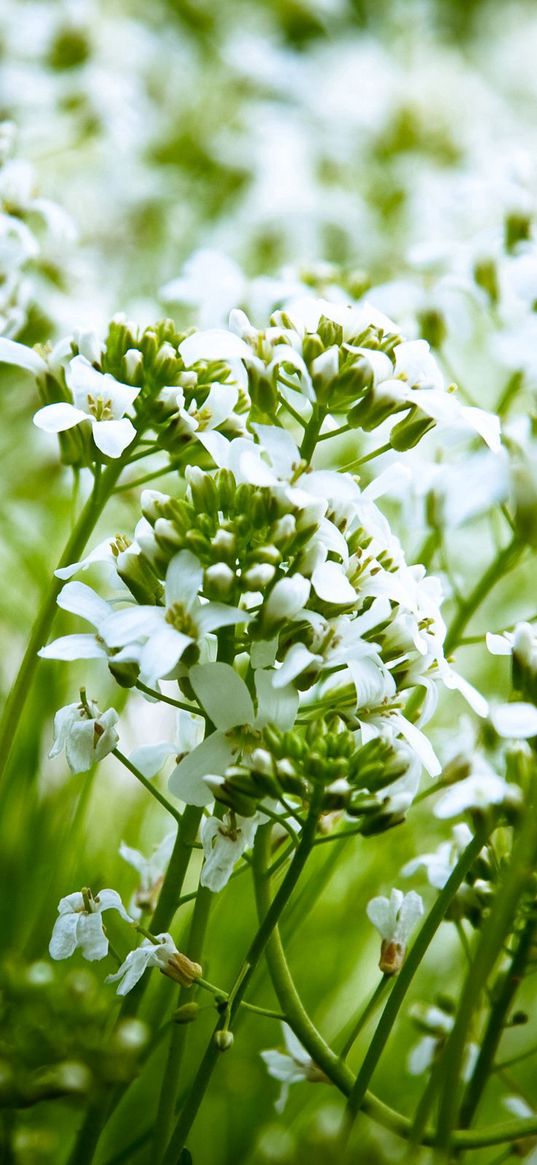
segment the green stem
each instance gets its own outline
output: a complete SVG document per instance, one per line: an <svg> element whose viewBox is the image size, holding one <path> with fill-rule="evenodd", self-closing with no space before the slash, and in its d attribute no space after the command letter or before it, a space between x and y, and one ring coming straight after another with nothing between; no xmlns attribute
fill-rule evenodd
<svg viewBox="0 0 537 1165"><path fill-rule="evenodd" d="M531 950L537 926L537 918L533 911L520 935L508 969L502 976L493 993L494 1004L491 1009L487 1026L481 1042L480 1052L463 1100L460 1123L462 1127L469 1127L472 1122L491 1071L495 1057L504 1029L508 1014L517 991L522 981L524 972Z"/></svg>
<svg viewBox="0 0 537 1165"><path fill-rule="evenodd" d="M514 840L511 861L490 913L483 927L461 995L454 1026L448 1038L443 1058L443 1089L440 1101L438 1123L438 1146L446 1155L449 1151L458 1110L462 1061L474 1011L513 924L520 898L526 892L537 858L537 788L533 786L519 831ZM495 1039L495 1032L491 1031L489 1040Z"/></svg>
<svg viewBox="0 0 537 1165"><path fill-rule="evenodd" d="M182 819L182 815L180 811L173 806L167 799L132 763L129 759L116 748L112 753L135 777L159 804L179 823Z"/></svg>
<svg viewBox="0 0 537 1165"><path fill-rule="evenodd" d="M525 549L524 544L515 536L496 556L492 563L488 567L456 614L448 630L444 645L444 650L446 657L457 646L470 619L493 588L516 564Z"/></svg>
<svg viewBox="0 0 537 1165"><path fill-rule="evenodd" d="M359 1013L358 1017L355 1021L340 1053L342 1060L346 1059L360 1033L370 1017L376 1009L388 984L393 983L393 978L387 975L383 975L369 999Z"/></svg>
<svg viewBox="0 0 537 1165"><path fill-rule="evenodd" d="M163 702L173 707L201 717L207 721L210 719L205 712L187 703L173 698L155 689L150 688L139 680L137 680L135 687L145 694L160 702Z"/></svg>
<svg viewBox="0 0 537 1165"><path fill-rule="evenodd" d="M298 881L310 853L316 830L322 802L323 788L317 785L313 793L307 819L304 825L298 846L278 891L251 944L229 995L229 1008L219 1021L216 1031L230 1027L243 998L253 973L265 949L271 935ZM201 1104L220 1053L213 1036L208 1046L163 1159L163 1165L175 1165Z"/></svg>
<svg viewBox="0 0 537 1165"><path fill-rule="evenodd" d="M168 931L175 913L192 854L192 844L197 834L203 810L193 806L186 806L180 821L177 836L156 908L148 928L151 933L156 934ZM120 1018L133 1015L137 1011L149 979L146 974L125 998L120 1014Z"/></svg>
<svg viewBox="0 0 537 1165"><path fill-rule="evenodd" d="M25 705L34 673L39 660L37 653L47 640L57 607L57 597L65 581L53 576L36 617L18 673L6 701L0 725L0 784L4 776L17 730ZM66 566L79 559L112 491L116 481L124 466L121 462L109 466L102 476L98 496L93 492L85 503L78 520L68 539L58 564L58 569Z"/></svg>
<svg viewBox="0 0 537 1165"><path fill-rule="evenodd" d="M483 846L487 833L483 823L462 855L426 918L408 954L391 992L348 1100L345 1122L345 1135L349 1134L356 1116L362 1106L371 1079L384 1049L414 976L452 901L467 872Z"/></svg>
<svg viewBox="0 0 537 1165"><path fill-rule="evenodd" d="M311 417L306 427L300 450L300 455L309 465L319 437L319 433L325 416L325 409L314 404Z"/></svg>
<svg viewBox="0 0 537 1165"><path fill-rule="evenodd" d="M174 1025L171 1034L167 1060L162 1082L154 1129L152 1151L155 1163L160 1162L171 1133L180 1081L180 1076L190 1025ZM190 959L197 961L201 960L210 909L213 899L212 891L200 886L196 899L189 934L187 952ZM177 1005L179 1007L193 999L192 988L181 987Z"/></svg>

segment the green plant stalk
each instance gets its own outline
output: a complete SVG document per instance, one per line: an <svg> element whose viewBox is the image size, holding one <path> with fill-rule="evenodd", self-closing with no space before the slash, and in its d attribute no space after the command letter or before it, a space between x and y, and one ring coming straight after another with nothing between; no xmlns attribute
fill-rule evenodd
<svg viewBox="0 0 537 1165"><path fill-rule="evenodd" d="M177 836L156 909L147 929L154 935L168 929L176 909L192 853L191 843L196 837L203 810L192 806L186 806L180 822ZM90 1106L74 1143L67 1165L91 1165L101 1133L129 1085L121 1086L106 1098L99 1096ZM144 975L125 998L118 1016L118 1022L137 1013L148 983L148 976Z"/></svg>
<svg viewBox="0 0 537 1165"><path fill-rule="evenodd" d="M153 916L148 926L148 930L155 935L168 930L175 913L193 851L192 844L196 838L203 810L194 806L186 806L182 815L174 847ZM120 1012L120 1018L134 1015L137 1011L149 980L148 976L144 976L126 997Z"/></svg>
<svg viewBox="0 0 537 1165"><path fill-rule="evenodd" d="M455 1022L447 1041L443 1059L443 1086L439 1107L437 1141L440 1152L449 1153L456 1121L460 1094L461 1065L475 1007L502 950L504 942L512 927L519 900L526 890L537 860L537 781L534 781L519 831L515 836L511 862L490 913L483 927L461 995Z"/></svg>
<svg viewBox="0 0 537 1165"><path fill-rule="evenodd" d="M266 956L274 989L289 1024L315 1063L342 1094L348 1096L352 1090L354 1079L352 1071L332 1050L317 1030L305 1010L290 973L282 946L279 928L275 927L266 946ZM537 1116L491 1126L487 1129L458 1131L454 1135L454 1148L462 1150L476 1150L485 1147L513 1142L537 1134ZM368 1090L364 1098L362 1110L368 1117L396 1135L408 1140L412 1137L412 1122L387 1105ZM259 829L254 848L254 875L257 905L260 919L264 917L270 906L270 888L266 875L270 852L266 833ZM435 1131L427 1128L421 1138L421 1144L431 1147L435 1145Z"/></svg>
<svg viewBox="0 0 537 1165"><path fill-rule="evenodd" d="M154 1128L152 1149L153 1159L156 1164L160 1161L170 1136L174 1120L182 1063L189 1031L189 1024L174 1024L171 1033L166 1066L164 1071ZM188 939L187 952L189 958L197 963L201 960L211 905L214 899L212 892L205 887L200 886L196 897ZM179 1007L193 999L195 988L181 987L177 1005Z"/></svg>
<svg viewBox="0 0 537 1165"><path fill-rule="evenodd" d="M220 1019L203 1058L163 1159L163 1165L175 1165L201 1104L220 1053L214 1038L218 1031L230 1027L243 998L253 973L265 949L267 943L298 881L312 848L321 807L324 790L318 785L313 792L307 819L302 830L300 842L278 891L251 944L229 995L227 1011Z"/></svg>
<svg viewBox="0 0 537 1165"><path fill-rule="evenodd" d="M516 534L512 539L496 556L477 583L454 617L448 630L444 644L444 652L447 657L458 644L469 621L494 586L506 576L515 566L526 548Z"/></svg>
<svg viewBox="0 0 537 1165"><path fill-rule="evenodd" d="M64 581L53 575L36 617L19 670L6 701L0 725L0 785L5 774L16 734L39 658L37 653L47 640L57 608L57 596L64 585ZM57 569L64 567L79 559L124 467L124 462L108 466L101 478L98 494L94 490L87 500L61 554Z"/></svg>
<svg viewBox="0 0 537 1165"><path fill-rule="evenodd" d="M382 1014L348 1100L344 1124L344 1135L348 1136L356 1116L362 1106L371 1079L382 1054L408 990L423 958L441 923L461 883L484 844L487 834L486 823L481 823L474 837L462 855L426 918L404 962Z"/></svg>
<svg viewBox="0 0 537 1165"><path fill-rule="evenodd" d="M340 1055L343 1060L347 1058L355 1042L366 1023L377 1008L384 993L388 985L393 983L393 977L387 975L383 975L377 985L371 996L362 1009L353 1025L341 1051Z"/></svg>
<svg viewBox="0 0 537 1165"><path fill-rule="evenodd" d="M143 786L175 820L178 824L181 822L182 816L181 812L172 805L167 799L132 763L120 750L116 748L112 751L112 755L116 757L131 773Z"/></svg>
<svg viewBox="0 0 537 1165"><path fill-rule="evenodd" d="M531 950L537 928L537 918L533 912L520 934L508 969L501 975L500 980L492 994L494 1001L481 1043L480 1051L461 1106L460 1123L461 1127L469 1127L472 1122L491 1071L511 1005L522 981L524 972Z"/></svg>

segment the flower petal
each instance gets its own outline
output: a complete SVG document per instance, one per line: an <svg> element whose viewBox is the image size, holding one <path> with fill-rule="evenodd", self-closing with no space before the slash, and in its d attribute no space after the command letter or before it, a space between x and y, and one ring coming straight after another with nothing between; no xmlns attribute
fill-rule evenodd
<svg viewBox="0 0 537 1165"><path fill-rule="evenodd" d="M128 417L116 420L92 421L92 431L95 444L103 454L112 458L120 457L127 446L132 443L136 435L136 429Z"/></svg>
<svg viewBox="0 0 537 1165"><path fill-rule="evenodd" d="M180 602L189 608L201 589L203 581L203 569L197 557L190 550L182 550L172 558L167 569L165 586L166 598L166 605L170 606L175 602Z"/></svg>
<svg viewBox="0 0 537 1165"><path fill-rule="evenodd" d="M86 413L67 402L58 402L45 406L37 411L33 418L33 423L42 430L48 433L56 433L65 431L89 419Z"/></svg>
<svg viewBox="0 0 537 1165"><path fill-rule="evenodd" d="M254 724L254 710L251 697L245 683L230 665L222 662L194 665L189 674L189 678L195 693L201 705L217 728L225 731L239 725Z"/></svg>
<svg viewBox="0 0 537 1165"><path fill-rule="evenodd" d="M216 732L209 736L180 762L170 776L168 785L171 792L187 804L202 806L207 805L215 798L204 781L204 777L212 775L222 775L233 759L235 751L223 732Z"/></svg>
<svg viewBox="0 0 537 1165"><path fill-rule="evenodd" d="M532 704L525 702L513 702L504 704L491 709L490 718L495 730L501 737L513 739L526 739L537 736L537 708Z"/></svg>

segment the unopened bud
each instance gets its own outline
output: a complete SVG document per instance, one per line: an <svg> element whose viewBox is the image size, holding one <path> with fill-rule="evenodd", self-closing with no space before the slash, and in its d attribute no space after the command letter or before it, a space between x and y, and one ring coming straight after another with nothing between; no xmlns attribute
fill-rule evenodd
<svg viewBox="0 0 537 1165"><path fill-rule="evenodd" d="M180 952L176 952L170 955L165 964L159 969L166 975L183 986L188 988L192 986L193 982L202 975L202 967L197 963L192 961L185 955Z"/></svg>
<svg viewBox="0 0 537 1165"><path fill-rule="evenodd" d="M193 1022L197 1019L199 1012L199 1005L194 1002L183 1004L183 1005L175 1010L172 1015L172 1021L179 1024L187 1024Z"/></svg>
<svg viewBox="0 0 537 1165"><path fill-rule="evenodd" d="M218 1030L214 1036L214 1041L219 1051L224 1052L228 1051L232 1046L234 1041L234 1037L232 1032L228 1030Z"/></svg>

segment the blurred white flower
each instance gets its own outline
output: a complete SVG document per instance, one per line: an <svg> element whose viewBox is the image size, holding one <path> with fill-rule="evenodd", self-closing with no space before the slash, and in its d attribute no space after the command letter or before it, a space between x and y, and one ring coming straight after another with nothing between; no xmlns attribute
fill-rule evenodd
<svg viewBox="0 0 537 1165"><path fill-rule="evenodd" d="M288 1097L290 1085L306 1081L313 1083L329 1083L324 1074L311 1059L289 1026L283 1022L282 1027L287 1052L283 1053L277 1050L268 1050L260 1053L270 1076L279 1081L282 1085L278 1099L275 1104L276 1111L281 1114L285 1107Z"/></svg>

